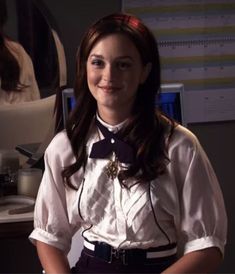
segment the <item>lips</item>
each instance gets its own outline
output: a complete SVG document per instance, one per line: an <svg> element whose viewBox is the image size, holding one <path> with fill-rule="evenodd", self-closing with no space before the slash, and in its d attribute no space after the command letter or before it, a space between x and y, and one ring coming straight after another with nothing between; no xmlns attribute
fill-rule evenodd
<svg viewBox="0 0 235 274"><path fill-rule="evenodd" d="M121 89L120 87L108 86L99 86L99 88L103 90L105 92L109 92L109 93L117 91Z"/></svg>

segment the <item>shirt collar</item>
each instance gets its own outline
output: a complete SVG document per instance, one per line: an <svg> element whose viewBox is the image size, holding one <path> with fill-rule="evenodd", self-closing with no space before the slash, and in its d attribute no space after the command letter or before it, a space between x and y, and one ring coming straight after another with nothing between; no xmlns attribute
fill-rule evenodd
<svg viewBox="0 0 235 274"><path fill-rule="evenodd" d="M97 120L110 131L114 133L117 133L124 125L127 121L127 119L120 123L116 125L111 125L103 121L98 114L97 112L96 116Z"/></svg>

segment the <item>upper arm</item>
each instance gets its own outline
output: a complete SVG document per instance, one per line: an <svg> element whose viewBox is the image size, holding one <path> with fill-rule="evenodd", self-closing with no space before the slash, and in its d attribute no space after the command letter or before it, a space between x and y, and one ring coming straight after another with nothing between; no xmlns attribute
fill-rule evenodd
<svg viewBox="0 0 235 274"><path fill-rule="evenodd" d="M223 254L226 241L227 225L227 217L222 193L216 175L208 158L196 137L189 135L181 144L179 143L174 153L177 154L178 164L178 171L174 171L179 174L178 191L180 207L180 213L179 234L182 241L183 253L188 253L192 251L200 250L212 247L217 247L221 252Z"/></svg>
<svg viewBox="0 0 235 274"><path fill-rule="evenodd" d="M67 253L70 249L72 237L76 231L80 228L80 223L76 215L76 209L77 211L76 202L77 193L76 191L65 186L61 173L63 165L61 159L55 151L55 144L47 150L45 154L45 169L42 181L39 190L35 207L34 218L34 230L30 236L30 240L38 240L44 242L62 250Z"/></svg>

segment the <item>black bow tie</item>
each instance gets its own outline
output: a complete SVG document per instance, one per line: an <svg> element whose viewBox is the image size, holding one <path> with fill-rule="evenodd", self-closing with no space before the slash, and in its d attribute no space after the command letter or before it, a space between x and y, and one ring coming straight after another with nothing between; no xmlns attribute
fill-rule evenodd
<svg viewBox="0 0 235 274"><path fill-rule="evenodd" d="M120 139L117 134L115 134L110 131L104 126L96 119L96 123L98 127L102 133L105 139L99 141L93 144L90 155L88 156L91 158L103 158L101 159L107 158L114 151L118 159L121 163L133 163L134 159L134 152L132 147L121 140Z"/></svg>

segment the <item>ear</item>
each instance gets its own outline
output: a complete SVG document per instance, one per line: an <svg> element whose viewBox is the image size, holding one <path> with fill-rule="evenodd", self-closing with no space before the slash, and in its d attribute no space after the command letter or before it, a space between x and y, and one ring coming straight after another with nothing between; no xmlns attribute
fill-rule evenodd
<svg viewBox="0 0 235 274"><path fill-rule="evenodd" d="M140 84L143 84L146 80L152 68L152 63L147 63L144 67L142 72L140 80Z"/></svg>

